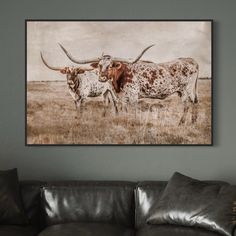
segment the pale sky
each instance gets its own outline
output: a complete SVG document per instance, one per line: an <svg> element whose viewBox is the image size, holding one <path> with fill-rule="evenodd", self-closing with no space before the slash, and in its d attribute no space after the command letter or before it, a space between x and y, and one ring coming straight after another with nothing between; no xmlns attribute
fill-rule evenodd
<svg viewBox="0 0 236 236"><path fill-rule="evenodd" d="M211 23L209 22L186 21L180 22L90 22L53 22L44 22L27 22L27 79L36 81L59 80L65 79L65 75L49 70L42 62L40 56L40 51L42 51L45 58L50 65L55 66L78 66L69 60L58 45L60 42L75 58L82 59L101 56L103 52L112 56L127 58L135 58L143 49L151 44L155 44L155 46L148 50L141 59L150 60L157 63L161 63L170 61L180 57L192 57L199 63L200 69L200 77L211 77Z"/></svg>

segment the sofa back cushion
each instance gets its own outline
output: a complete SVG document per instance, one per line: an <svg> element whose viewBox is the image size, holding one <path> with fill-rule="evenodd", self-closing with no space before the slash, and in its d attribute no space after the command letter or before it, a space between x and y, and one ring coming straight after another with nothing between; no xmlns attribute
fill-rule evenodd
<svg viewBox="0 0 236 236"><path fill-rule="evenodd" d="M153 206L159 199L167 183L166 181L144 181L138 183L136 188L135 195L135 205L136 210L135 213L135 222L136 228L139 228L147 224L146 221L150 214L150 212Z"/></svg>
<svg viewBox="0 0 236 236"><path fill-rule="evenodd" d="M52 182L47 184L42 190L42 207L45 225L47 226L70 222L96 222L120 224L127 226L132 226L134 223L134 192L135 184L130 182L122 182L82 181L71 181L67 182Z"/></svg>

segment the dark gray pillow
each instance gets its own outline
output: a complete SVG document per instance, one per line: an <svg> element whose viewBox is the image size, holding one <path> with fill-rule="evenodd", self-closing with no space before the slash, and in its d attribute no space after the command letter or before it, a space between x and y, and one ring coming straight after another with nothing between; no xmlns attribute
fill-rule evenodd
<svg viewBox="0 0 236 236"><path fill-rule="evenodd" d="M18 177L16 168L11 170L5 171L0 171L0 224L16 225L27 224L28 222L27 218L25 215L22 201L20 193L20 191Z"/></svg>
<svg viewBox="0 0 236 236"><path fill-rule="evenodd" d="M147 219L147 223L152 224L175 224L185 226L194 226L203 228L220 233L227 236L231 236L235 225L235 213L233 209L236 203L236 187L228 184L211 184L201 181L193 179L175 172L169 181L160 199L156 204L151 211L150 217Z"/></svg>

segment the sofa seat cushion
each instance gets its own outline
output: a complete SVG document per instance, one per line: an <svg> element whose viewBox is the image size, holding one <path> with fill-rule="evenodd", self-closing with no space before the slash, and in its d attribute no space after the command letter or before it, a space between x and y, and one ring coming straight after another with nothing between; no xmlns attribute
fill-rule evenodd
<svg viewBox="0 0 236 236"><path fill-rule="evenodd" d="M15 226L1 225L0 228L0 235L3 236L36 236L38 233L36 229L30 226Z"/></svg>
<svg viewBox="0 0 236 236"><path fill-rule="evenodd" d="M68 223L66 224L60 224L51 226L47 228L38 235L41 236L95 236L93 235L100 236L131 236L135 235L133 229L127 228L122 226L109 224L95 223Z"/></svg>
<svg viewBox="0 0 236 236"><path fill-rule="evenodd" d="M141 228L137 231L135 235L138 236L221 236L220 234L210 231L203 229L192 227L179 226L169 225L150 225Z"/></svg>

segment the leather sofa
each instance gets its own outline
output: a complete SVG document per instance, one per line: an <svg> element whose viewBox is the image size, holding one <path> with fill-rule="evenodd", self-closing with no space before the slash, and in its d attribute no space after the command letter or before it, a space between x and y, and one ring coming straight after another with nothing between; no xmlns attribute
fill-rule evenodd
<svg viewBox="0 0 236 236"><path fill-rule="evenodd" d="M220 236L220 234L204 229L193 227L186 227L175 225L150 225L146 223L151 209L153 205L158 199L168 182L159 181L139 182L140 183L111 181L69 181L53 182L23 181L21 184L21 192L25 210L29 220L30 224L23 226L0 225L0 236L97 236L197 236Z"/></svg>

